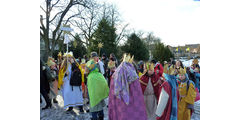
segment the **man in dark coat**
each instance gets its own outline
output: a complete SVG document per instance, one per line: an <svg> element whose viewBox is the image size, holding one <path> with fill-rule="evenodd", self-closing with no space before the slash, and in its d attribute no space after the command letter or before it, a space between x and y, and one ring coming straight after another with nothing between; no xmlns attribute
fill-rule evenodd
<svg viewBox="0 0 240 120"><path fill-rule="evenodd" d="M48 94L50 90L49 82L48 82L46 74L46 70L43 70L43 63L40 59L40 92L44 98L46 102L46 106L43 108L41 109L43 110L49 108L51 108L52 104L51 105L51 100L49 98Z"/></svg>

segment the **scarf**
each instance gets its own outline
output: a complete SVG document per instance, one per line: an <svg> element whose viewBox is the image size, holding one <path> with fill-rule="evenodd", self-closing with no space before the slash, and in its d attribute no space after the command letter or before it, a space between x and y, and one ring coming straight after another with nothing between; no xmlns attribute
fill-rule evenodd
<svg viewBox="0 0 240 120"><path fill-rule="evenodd" d="M116 70L112 76L112 79L114 83L114 94L117 98L121 99L128 105L130 100L129 93L129 84L130 84L134 81L140 78L138 76L133 65L129 63L125 62L122 62Z"/></svg>

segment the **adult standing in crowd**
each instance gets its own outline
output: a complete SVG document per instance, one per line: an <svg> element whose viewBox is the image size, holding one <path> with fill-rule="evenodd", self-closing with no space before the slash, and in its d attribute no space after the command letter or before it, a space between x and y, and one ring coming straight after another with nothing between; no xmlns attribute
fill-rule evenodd
<svg viewBox="0 0 240 120"><path fill-rule="evenodd" d="M48 95L50 90L49 82L48 82L46 73L46 69L44 65L44 63L41 59L40 61L40 92L44 98L46 102L46 106L43 108L42 109L42 110L46 109L51 108L52 104L51 105L51 101Z"/></svg>
<svg viewBox="0 0 240 120"><path fill-rule="evenodd" d="M88 73L87 81L87 85L90 101L90 112L92 113L92 117L91 120L103 120L104 118L104 116L103 107L106 106L104 99L108 97L109 92L109 88L108 87L107 82L104 77L99 71L98 63L98 56L96 52L91 52L91 59L87 62L86 67L87 68L86 70Z"/></svg>

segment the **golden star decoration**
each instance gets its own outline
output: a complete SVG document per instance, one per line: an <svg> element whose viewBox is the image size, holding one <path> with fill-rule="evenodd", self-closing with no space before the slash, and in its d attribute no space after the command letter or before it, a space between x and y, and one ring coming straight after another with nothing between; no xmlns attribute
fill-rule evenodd
<svg viewBox="0 0 240 120"><path fill-rule="evenodd" d="M98 45L99 48L102 48L103 46L102 42L101 44L100 42Z"/></svg>

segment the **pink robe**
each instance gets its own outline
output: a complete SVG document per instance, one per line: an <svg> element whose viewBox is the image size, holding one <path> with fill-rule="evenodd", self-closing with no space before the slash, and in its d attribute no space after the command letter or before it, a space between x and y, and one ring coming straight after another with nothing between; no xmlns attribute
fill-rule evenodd
<svg viewBox="0 0 240 120"><path fill-rule="evenodd" d="M139 79L137 79L129 85L129 89L130 99L129 103L127 106L122 100L122 99L117 98L114 94L114 82L112 79L110 84L109 101L108 109L109 113L109 120L147 120L147 115L144 102L144 98L141 87L139 81Z"/></svg>

